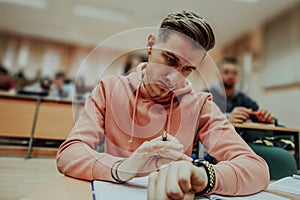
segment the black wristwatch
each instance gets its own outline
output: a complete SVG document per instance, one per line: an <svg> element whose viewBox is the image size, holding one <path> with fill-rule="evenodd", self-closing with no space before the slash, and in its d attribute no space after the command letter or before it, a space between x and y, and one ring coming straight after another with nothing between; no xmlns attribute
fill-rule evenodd
<svg viewBox="0 0 300 200"><path fill-rule="evenodd" d="M208 183L206 187L200 192L196 193L198 195L205 195L209 193L213 188L215 185L215 174L214 170L212 166L208 161L201 159L195 159L193 162L194 165L198 167L203 166L207 174L208 179Z"/></svg>

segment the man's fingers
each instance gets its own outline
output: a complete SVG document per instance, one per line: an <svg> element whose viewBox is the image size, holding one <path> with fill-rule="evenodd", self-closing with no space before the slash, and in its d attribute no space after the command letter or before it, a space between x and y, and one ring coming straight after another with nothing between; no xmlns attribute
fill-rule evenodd
<svg viewBox="0 0 300 200"><path fill-rule="evenodd" d="M176 160L183 160L192 161L192 158L186 155L182 152L175 150L169 149L171 150L166 151L165 149L160 149L162 150L159 150L157 154L158 156L171 159L175 161Z"/></svg>
<svg viewBox="0 0 300 200"><path fill-rule="evenodd" d="M167 199L165 188L166 188L166 183L167 185L166 180L167 173L168 171L166 170L161 170L156 177L156 186L155 184L156 196L153 198L156 200L162 200Z"/></svg>
<svg viewBox="0 0 300 200"><path fill-rule="evenodd" d="M148 184L148 188L147 199L150 200L154 200L156 196L156 179L158 175L158 172L153 172L149 175Z"/></svg>
<svg viewBox="0 0 300 200"><path fill-rule="evenodd" d="M179 172L178 164L177 166L174 162L173 165L173 166L168 168L168 173L172 175L173 176L167 176L167 181L166 190L167 196L171 199L183 199L184 193L182 191L180 186L179 185L178 178L177 176ZM171 163L170 165L172 165Z"/></svg>
<svg viewBox="0 0 300 200"><path fill-rule="evenodd" d="M158 150L163 149L166 151L171 150L175 150L181 152L185 151L184 150L184 146L181 144L168 141L156 140L151 140L153 141L148 141L143 143L136 151L138 152L136 153L153 153L155 154Z"/></svg>
<svg viewBox="0 0 300 200"><path fill-rule="evenodd" d="M180 166L180 167L178 171L178 180L181 190L185 193L191 192L192 186L191 179L192 167L195 167L190 163L185 162L183 166Z"/></svg>

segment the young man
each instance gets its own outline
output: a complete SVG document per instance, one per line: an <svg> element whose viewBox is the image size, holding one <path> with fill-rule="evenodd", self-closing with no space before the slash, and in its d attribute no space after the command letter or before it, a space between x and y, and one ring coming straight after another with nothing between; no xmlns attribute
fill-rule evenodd
<svg viewBox="0 0 300 200"><path fill-rule="evenodd" d="M268 167L264 160L255 154L240 137L214 103L210 95L206 93L194 93L186 79L200 64L215 43L215 37L209 24L195 13L183 11L168 15L162 22L158 36L148 35L148 63L141 63L135 71L126 76L112 76L100 81L99 85L95 88L86 103L85 110L78 120L69 137L60 147L57 156L57 167L60 172L73 177L88 180L103 180L122 183L135 177L149 175L148 199L192 199L196 191L205 194L214 193L226 195L243 195L255 193L265 188L268 184L269 178ZM199 140L204 144L207 151L218 160L218 164L214 166L206 162L199 161L193 165L190 157L192 153L193 144ZM105 148L104 153L98 153L95 149L105 135Z"/></svg>
<svg viewBox="0 0 300 200"><path fill-rule="evenodd" d="M250 121L275 124L275 120L271 113L267 110L259 107L257 103L241 91L236 90L236 84L238 80L239 72L239 64L237 58L233 57L226 57L218 62L218 67L222 78L222 82L208 90L214 96L214 101L222 111L224 114L225 112L229 121L233 123L242 123L246 121ZM223 85L225 91L223 91ZM258 112L252 112L256 110Z"/></svg>

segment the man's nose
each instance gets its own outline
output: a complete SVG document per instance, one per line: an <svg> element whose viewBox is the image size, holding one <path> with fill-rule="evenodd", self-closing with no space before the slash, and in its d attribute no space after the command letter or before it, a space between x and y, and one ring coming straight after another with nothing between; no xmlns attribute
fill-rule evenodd
<svg viewBox="0 0 300 200"><path fill-rule="evenodd" d="M175 87L178 85L180 85L180 84L183 80L183 75L182 75L178 72L175 70L171 70L171 72L170 70L166 76L166 79L168 83L169 84L170 84Z"/></svg>

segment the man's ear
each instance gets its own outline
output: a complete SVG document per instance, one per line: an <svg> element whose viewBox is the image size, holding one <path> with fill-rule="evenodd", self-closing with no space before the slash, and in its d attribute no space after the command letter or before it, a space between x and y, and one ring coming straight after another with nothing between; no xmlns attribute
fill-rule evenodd
<svg viewBox="0 0 300 200"><path fill-rule="evenodd" d="M148 48L149 46L152 50L152 46L155 44L156 40L155 36L152 34L151 33L148 37Z"/></svg>

